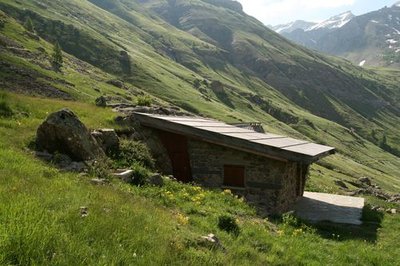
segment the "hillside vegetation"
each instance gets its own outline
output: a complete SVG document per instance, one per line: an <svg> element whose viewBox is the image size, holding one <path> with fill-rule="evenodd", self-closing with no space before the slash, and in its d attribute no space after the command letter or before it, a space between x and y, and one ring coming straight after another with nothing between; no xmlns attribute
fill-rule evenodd
<svg viewBox="0 0 400 266"><path fill-rule="evenodd" d="M234 196L227 190L205 190L197 186L181 184L175 181L166 180L163 187L146 186L140 187L124 184L116 179L105 185L93 185L90 180L93 176L84 176L60 171L34 157L33 152L27 148L35 136L35 130L47 114L65 107L74 110L90 128L114 127L112 112L84 103L34 98L25 96L2 94L1 98L14 113L12 117L0 117L0 196L1 200L0 211L0 264L9 265L104 265L132 265L244 265L257 264L290 265L315 264L346 265L351 264L374 265L397 265L398 235L400 216L373 212L368 208L364 209L364 226L356 227L327 224L313 225L301 222L289 215L270 220L262 218L241 199ZM238 231L230 231L229 227L218 226L223 218L233 219ZM217 245L210 244L201 237L214 233L221 242ZM371 203L387 207L392 205L371 199Z"/></svg>
<svg viewBox="0 0 400 266"><path fill-rule="evenodd" d="M113 181L107 186L92 186L86 177L58 171L55 167L39 161L28 149L40 123L51 112L68 106L91 128L116 127L114 119L117 114L94 105L96 98L105 95L124 103L146 102L164 106L174 105L191 112L229 122L260 121L268 132L283 134L337 147L338 153L313 166L307 186L312 191L344 193L334 182L341 180L352 190L357 190L354 181L361 177L368 177L385 191L392 194L400 192L400 122L400 88L397 71L385 69L362 69L346 61L312 52L287 41L244 13L239 5L227 0L158 1L154 0L68 0L26 0L22 1L0 0L0 89L6 91L0 98L0 165L2 209L1 214L0 263L7 264L128 264L136 260L141 264L248 264L252 261L259 264L309 264L326 262L332 264L396 264L397 240L391 233L398 231L398 216L384 215L366 211L365 218L371 221L361 228L348 228L328 225L319 227L306 225L290 217L272 222L260 219L252 208L226 192L206 190L168 181L164 188L145 187L139 188ZM227 233L217 227L219 216L232 215L241 229L238 236ZM204 246L200 237L215 232L225 249ZM63 66L57 71L52 64L52 53L57 42L63 50ZM396 207L368 195L370 204L386 207ZM89 216L84 218L78 213L81 206L88 207ZM34 28L27 26L30 19Z"/></svg>

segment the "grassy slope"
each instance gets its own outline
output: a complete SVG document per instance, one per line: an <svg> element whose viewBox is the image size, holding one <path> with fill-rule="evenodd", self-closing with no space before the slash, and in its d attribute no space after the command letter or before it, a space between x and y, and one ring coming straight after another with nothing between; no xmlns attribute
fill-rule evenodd
<svg viewBox="0 0 400 266"><path fill-rule="evenodd" d="M361 228L321 226L308 226L288 218L281 222L264 220L257 217L252 209L228 192L206 191L198 187L169 182L162 188L150 187L133 187L114 181L108 186L92 186L88 178L61 172L39 161L26 147L31 140L38 125L47 114L63 107L73 109L88 126L93 128L113 126L112 119L114 113L83 103L35 98L9 94L6 101L16 113L23 111L29 114L29 118L17 114L12 118L0 118L0 168L1 184L0 195L1 201L0 210L0 264L76 265L91 264L188 265L267 264L281 265L320 264L340 265L349 264L376 265L394 265L398 263L398 235L392 233L399 230L400 216L385 215L378 231L376 225L367 222ZM234 215L242 231L237 237L220 230L217 226L218 217L224 214ZM216 233L227 250L209 249L200 244L200 237L209 233ZM88 208L89 216L82 218L78 209L83 206Z"/></svg>
<svg viewBox="0 0 400 266"><path fill-rule="evenodd" d="M230 122L239 120L250 121L258 120L264 124L267 131L285 134L300 138L310 138L311 140L337 147L341 155L326 159L336 170L332 173L320 177L313 171L311 176L325 184L330 182L333 189L333 179L351 180L363 176L368 176L388 191L397 192L400 186L398 178L400 166L398 158L383 151L362 136L369 135L371 128L377 128L379 138L383 131L388 131L388 143L395 146L398 141L397 134L391 134L398 131L398 123L391 113L383 113L374 119L382 121L387 119L387 123L371 124L372 119L367 119L342 102L336 99L331 100L336 109L351 121L352 127L356 128L355 133L338 124L311 114L303 108L295 104L279 92L258 78L244 73L229 63L221 70L202 65L198 74L172 60L167 56L157 53L154 47L143 42L150 35L164 36L156 39L157 40L168 37L173 46L185 51L190 58L196 58L192 51L185 50L186 43L212 50L220 49L172 27L154 16L145 16L147 10L140 13L134 10L129 13L139 26L135 26L88 3L74 2L66 4L62 2L53 2L45 11L27 0L26 6L53 19L60 19L70 24L73 16L64 17L58 12L49 12L62 8L73 14L78 9L85 14L79 21L79 28L101 40L105 48L116 45L105 38L105 34L110 34L116 42L127 48L134 59L134 75L126 79L133 84L132 91L139 87L158 97L179 105L189 106L206 115ZM127 92L108 85L103 82L112 76L90 66L85 66L90 71L78 72L79 64L68 63L63 75L44 70L37 66L35 60L27 60L18 55L10 56L9 50L1 53L2 59L17 65L24 65L29 68L34 68L48 76L66 80L79 88L78 92L74 92L64 86L62 89L71 91L75 97L87 101L91 101L100 94L92 88L101 87L103 93L113 94L117 92L123 95ZM17 41L27 49L34 51L39 46L46 48L47 54L51 53L51 46L43 40L38 43L30 39L25 35L21 26L14 22L6 23L3 33L10 38ZM255 95L268 100L272 107L298 118L300 122L293 124L286 124L267 113L259 106L251 103L244 95ZM231 86L225 89L225 95L223 99L209 88L205 88L206 93L201 93L193 87L194 78L202 80L205 76L211 79L217 79ZM329 64L340 65L343 71L352 75L362 75L353 66L332 58ZM301 58L310 58L309 52L300 50ZM393 94L398 91L394 84L389 84L393 89ZM371 78L377 74L361 72ZM291 52L294 46L285 48ZM100 22L99 17L108 17ZM90 27L81 21L90 22ZM111 27L119 29L110 32ZM258 22L252 22L259 28ZM280 40L269 40L274 43ZM79 62L75 59L67 61ZM303 121L311 121L311 125ZM252 38L258 38L253 33ZM245 34L242 30L239 34Z"/></svg>

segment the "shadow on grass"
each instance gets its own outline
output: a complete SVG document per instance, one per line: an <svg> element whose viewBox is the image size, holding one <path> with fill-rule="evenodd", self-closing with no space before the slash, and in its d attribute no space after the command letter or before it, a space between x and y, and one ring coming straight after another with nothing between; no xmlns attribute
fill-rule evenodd
<svg viewBox="0 0 400 266"><path fill-rule="evenodd" d="M324 222L311 225L321 237L328 239L334 239L338 241L352 240L356 239L360 240L364 240L368 242L375 242L377 238L378 229L381 228L381 223L383 219L384 214L380 212L372 210L369 206L365 206L363 210L363 215L362 219L363 223L360 225L336 224L334 223Z"/></svg>
<svg viewBox="0 0 400 266"><path fill-rule="evenodd" d="M301 220L297 226L305 225L315 230L315 232L323 238L333 240L339 241L354 240L362 240L373 243L376 242L378 229L381 228L381 223L384 217L383 213L371 209L370 205L366 205L363 209L362 218L362 225L354 225L335 223L325 221L323 222L313 223Z"/></svg>
<svg viewBox="0 0 400 266"><path fill-rule="evenodd" d="M232 109L235 109L235 107L231 100L230 99L228 95L225 91L221 91L219 92L215 92L215 94L220 101L227 106Z"/></svg>

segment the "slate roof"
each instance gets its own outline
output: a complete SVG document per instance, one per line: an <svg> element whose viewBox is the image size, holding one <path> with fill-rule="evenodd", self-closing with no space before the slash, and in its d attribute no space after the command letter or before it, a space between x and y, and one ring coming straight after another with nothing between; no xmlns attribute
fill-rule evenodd
<svg viewBox="0 0 400 266"><path fill-rule="evenodd" d="M251 130L237 127L218 121L200 117L189 117L167 116L139 113L134 113L135 118L144 126L165 131L183 135L188 137L247 152L286 161L296 161L306 163L311 163L316 161L321 158L335 153L335 148L317 144L308 141L295 139L279 135L267 133L258 133Z"/></svg>

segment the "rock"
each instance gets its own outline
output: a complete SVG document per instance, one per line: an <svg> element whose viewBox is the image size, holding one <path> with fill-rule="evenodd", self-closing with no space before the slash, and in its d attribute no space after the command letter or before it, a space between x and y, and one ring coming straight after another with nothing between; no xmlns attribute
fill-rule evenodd
<svg viewBox="0 0 400 266"><path fill-rule="evenodd" d="M154 174L153 174L149 177L148 182L149 184L161 187L162 186L164 185L164 181L161 175L161 174L156 173Z"/></svg>
<svg viewBox="0 0 400 266"><path fill-rule="evenodd" d="M53 157L53 161L52 161L58 168L63 169L64 169L70 166L73 162L73 161L68 155L64 154L56 153Z"/></svg>
<svg viewBox="0 0 400 266"><path fill-rule="evenodd" d="M175 108L158 106L132 106L128 104L124 104L126 105L120 105L115 108L115 112L116 111L123 113L127 115L131 115L131 114L136 112L141 113L157 114L162 115L186 116L193 116L192 114L185 112L180 111ZM112 105L107 105L110 106Z"/></svg>
<svg viewBox="0 0 400 266"><path fill-rule="evenodd" d="M119 123L123 122L125 117L123 116L118 116L113 120L117 123Z"/></svg>
<svg viewBox="0 0 400 266"><path fill-rule="evenodd" d="M378 211L380 207L376 206L372 206L371 209L373 211Z"/></svg>
<svg viewBox="0 0 400 266"><path fill-rule="evenodd" d="M107 98L103 96L101 96L95 100L95 102L96 106L103 107L107 107Z"/></svg>
<svg viewBox="0 0 400 266"><path fill-rule="evenodd" d="M364 184L368 186L371 186L371 180L367 177L362 177L358 179L359 182Z"/></svg>
<svg viewBox="0 0 400 266"><path fill-rule="evenodd" d="M27 118L30 117L30 114L27 112L22 111L18 113L20 114L20 115Z"/></svg>
<svg viewBox="0 0 400 266"><path fill-rule="evenodd" d="M348 189L347 185L341 180L335 180L334 183L341 188Z"/></svg>
<svg viewBox="0 0 400 266"><path fill-rule="evenodd" d="M392 214L396 214L397 212L397 210L395 209L391 209L390 212Z"/></svg>
<svg viewBox="0 0 400 266"><path fill-rule="evenodd" d="M90 180L91 184L96 185L105 185L109 183L110 182L106 179L94 178Z"/></svg>
<svg viewBox="0 0 400 266"><path fill-rule="evenodd" d="M113 176L114 176L124 181L124 182L131 183L133 182L134 174L133 170L122 170L118 172L113 174Z"/></svg>
<svg viewBox="0 0 400 266"><path fill-rule="evenodd" d="M100 130L96 130L91 133L92 135L96 140L106 154L110 155L118 153L119 149L119 139L114 129L98 129Z"/></svg>
<svg viewBox="0 0 400 266"><path fill-rule="evenodd" d="M83 172L87 169L86 165L82 162L71 162L71 164L67 166L62 168L63 171L73 172L77 172L78 173Z"/></svg>
<svg viewBox="0 0 400 266"><path fill-rule="evenodd" d="M360 189L354 192L354 195L361 194L372 195L380 199L385 200L389 200L390 198L390 196L386 193L379 189L376 189L372 187L366 187L368 188Z"/></svg>
<svg viewBox="0 0 400 266"><path fill-rule="evenodd" d="M123 82L119 80L110 80L105 83L107 83L114 86L119 88L123 88L125 87L124 82Z"/></svg>
<svg viewBox="0 0 400 266"><path fill-rule="evenodd" d="M83 217L87 217L89 215L88 208L84 206L80 207L80 216Z"/></svg>
<svg viewBox="0 0 400 266"><path fill-rule="evenodd" d="M40 39L40 37L34 33L27 31L24 33L29 36L31 38L37 41L41 40Z"/></svg>
<svg viewBox="0 0 400 266"><path fill-rule="evenodd" d="M168 175L166 178L169 180L173 181L177 181L177 179L172 175Z"/></svg>
<svg viewBox="0 0 400 266"><path fill-rule="evenodd" d="M352 196L364 194L370 194L367 190L360 188L362 189L358 189L354 191L353 192L354 195L350 195Z"/></svg>
<svg viewBox="0 0 400 266"><path fill-rule="evenodd" d="M37 157L48 162L52 161L53 159L53 155L45 151L45 152L36 151L35 153L36 157Z"/></svg>
<svg viewBox="0 0 400 266"><path fill-rule="evenodd" d="M113 111L116 112L120 112L120 110L123 110L129 108L133 108L137 105L130 103L109 103L108 102L107 107L113 108Z"/></svg>
<svg viewBox="0 0 400 266"><path fill-rule="evenodd" d="M50 114L46 120L40 125L37 131L36 145L39 151L46 151L54 154L56 152L67 155L77 161L85 161L104 157L105 155L103 151L97 142L91 135L89 131L73 112L68 109L62 109L60 111Z"/></svg>
<svg viewBox="0 0 400 266"><path fill-rule="evenodd" d="M218 238L213 234L209 234L206 236L202 236L201 239L202 241L199 243L207 247L212 249L217 248L225 249Z"/></svg>
<svg viewBox="0 0 400 266"><path fill-rule="evenodd" d="M213 80L210 85L212 90L215 92L220 93L224 91L224 87L223 83L217 80Z"/></svg>
<svg viewBox="0 0 400 266"><path fill-rule="evenodd" d="M387 194L379 190L378 190L374 189L376 190L371 190L372 192L371 194L380 199L385 200L389 200L390 198L391 197Z"/></svg>
<svg viewBox="0 0 400 266"><path fill-rule="evenodd" d="M398 195L392 195L390 199L389 198L388 202L396 203L400 203L400 194L396 194Z"/></svg>

